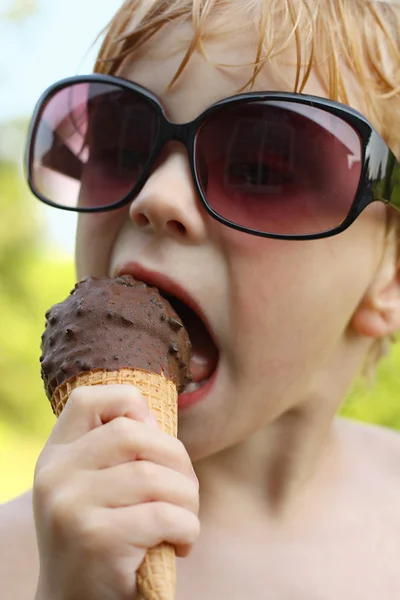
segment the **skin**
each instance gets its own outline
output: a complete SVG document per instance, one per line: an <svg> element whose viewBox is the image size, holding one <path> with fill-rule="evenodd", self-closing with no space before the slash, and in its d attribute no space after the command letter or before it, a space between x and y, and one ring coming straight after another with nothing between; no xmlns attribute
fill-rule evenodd
<svg viewBox="0 0 400 600"><path fill-rule="evenodd" d="M34 491L34 504L42 566L36 599L132 598L136 571L146 548L164 539L174 544L178 553L178 599L260 597L264 591L281 600L313 597L323 600L365 598L395 600L400 594L395 558L399 550L400 518L398 514L400 445L396 434L381 428L354 424L334 417L374 340L400 329L400 288L393 239L386 240L386 207L370 206L347 231L338 236L311 242L290 242L257 238L225 228L205 213L193 189L185 151L173 142L164 152L157 167L133 205L117 212L80 217L76 249L78 276L115 274L127 260L172 277L196 298L210 322L221 352L217 381L205 400L180 414L179 435L181 442L173 442L151 425L144 401L136 392L113 387L101 390L82 390L70 399L70 408L62 414L38 462ZM189 121L215 101L234 94L250 76L249 68L217 69L196 54L176 86L168 93L164 92L183 55L167 56L171 44L167 28L123 66L121 74L153 90L162 100L171 121ZM7 577L11 598L33 598L38 570L29 495L4 508L12 526L3 525L8 545L24 540L26 555L14 558L15 571L28 564L27 585L16 583L17 575ZM220 41L211 43L207 55L216 61L250 63L255 53L248 35L232 44ZM143 501L149 492L150 480L160 482L153 492L165 508L160 511ZM257 84L257 89L277 89L273 73L265 69ZM325 95L317 80L312 77L305 93ZM148 473L140 473L136 459L140 455L150 465ZM175 479L174 492L167 491L172 475ZM363 112L362 102L354 99L353 106ZM112 482L115 491L111 499L106 493ZM193 462L201 487L190 470Z"/></svg>

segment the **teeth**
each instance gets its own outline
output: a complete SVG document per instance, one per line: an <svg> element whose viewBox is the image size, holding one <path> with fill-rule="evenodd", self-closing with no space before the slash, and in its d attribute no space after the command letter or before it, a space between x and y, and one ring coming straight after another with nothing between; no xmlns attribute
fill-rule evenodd
<svg viewBox="0 0 400 600"><path fill-rule="evenodd" d="M196 382L192 382L187 385L182 393L188 393L196 391L202 387L206 381L207 380L202 380L204 381Z"/></svg>

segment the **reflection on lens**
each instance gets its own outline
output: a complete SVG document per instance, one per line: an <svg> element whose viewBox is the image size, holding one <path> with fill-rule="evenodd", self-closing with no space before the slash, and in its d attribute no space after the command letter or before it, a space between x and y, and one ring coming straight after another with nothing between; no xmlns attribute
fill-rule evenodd
<svg viewBox="0 0 400 600"><path fill-rule="evenodd" d="M276 234L297 235L319 233L338 227L346 217L354 200L361 174L361 141L357 132L343 120L321 109L287 101L257 101L221 109L213 114L200 130L196 140L196 166L201 188L210 207L221 216L234 223L255 230Z"/></svg>
<svg viewBox="0 0 400 600"><path fill-rule="evenodd" d="M143 172L151 153L157 133L157 117L151 105L143 98L132 91L121 88L115 84L94 83L76 83L53 93L42 107L33 136L31 167L33 188L45 199L60 206L89 208L111 205L122 200L135 186Z"/></svg>

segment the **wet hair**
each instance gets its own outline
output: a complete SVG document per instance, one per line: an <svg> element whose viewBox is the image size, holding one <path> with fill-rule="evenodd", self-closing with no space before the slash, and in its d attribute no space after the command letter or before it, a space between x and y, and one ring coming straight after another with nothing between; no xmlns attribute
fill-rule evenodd
<svg viewBox="0 0 400 600"><path fill-rule="evenodd" d="M400 156L400 141L397 133L400 129L400 1L364 0L126 0L104 31L105 37L95 65L95 72L117 74L125 58L135 56L135 52L165 26L175 22L192 22L194 36L188 41L185 55L170 84L171 88L176 83L196 49L207 55L207 41L232 35L253 25L258 38L251 77L239 91L251 90L259 73L267 62L276 66L279 74L279 59L293 42L296 54L296 73L293 82L281 82L297 94L303 91L312 72L316 73L329 98L351 105L351 94L347 88L349 80L353 80L362 93L367 116L395 152Z"/></svg>
<svg viewBox="0 0 400 600"><path fill-rule="evenodd" d="M264 65L268 63L281 78L282 88L298 93L303 92L312 72L316 76L329 99L352 105L352 98L362 98L363 111L395 153L400 156L400 0L146 0L126 0L103 32L104 37L95 66L97 73L118 74L126 58L135 59L135 54L164 27L182 23L192 23L192 39L171 42L171 51L184 51L184 57L169 85L173 87L184 71L195 51L200 51L207 60L207 43L214 40L225 39L253 26L257 42L252 66L252 75L238 92L252 89ZM282 62L287 65L287 48L295 48L295 75L292 81L284 80L279 67ZM388 349L388 339L375 341L367 358L367 371ZM396 233L400 257L400 219L397 213L388 211L388 235Z"/></svg>

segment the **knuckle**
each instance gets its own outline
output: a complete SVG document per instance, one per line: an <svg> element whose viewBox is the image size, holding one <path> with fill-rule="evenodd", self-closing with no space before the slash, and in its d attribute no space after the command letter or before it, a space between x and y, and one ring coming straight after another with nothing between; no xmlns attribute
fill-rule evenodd
<svg viewBox="0 0 400 600"><path fill-rule="evenodd" d="M200 533L200 524L199 519L192 513L187 511L183 511L177 523L175 523L175 528L172 533L175 538L175 542L190 544L194 544Z"/></svg>
<svg viewBox="0 0 400 600"><path fill-rule="evenodd" d="M123 416L120 416L113 419L109 424L109 426L113 434L122 442L128 440L132 440L133 431L135 424L133 420Z"/></svg>
<svg viewBox="0 0 400 600"><path fill-rule="evenodd" d="M46 500L50 497L52 492L54 488L54 473L52 468L47 465L36 468L35 473L33 488L34 494L39 500Z"/></svg>
<svg viewBox="0 0 400 600"><path fill-rule="evenodd" d="M134 465L136 473L144 484L153 485L157 480L157 467L153 462L142 460L138 460L140 461L135 461Z"/></svg>
<svg viewBox="0 0 400 600"><path fill-rule="evenodd" d="M164 502L154 503L154 508L155 518L160 527L165 531L174 531L174 530L179 522L177 518L177 512L176 507L168 503Z"/></svg>
<svg viewBox="0 0 400 600"><path fill-rule="evenodd" d="M187 526L185 534L186 539L188 544L193 544L199 536L201 527L200 526L200 521L198 517L191 513L188 513Z"/></svg>
<svg viewBox="0 0 400 600"><path fill-rule="evenodd" d="M133 400L132 401L144 406L148 406L146 401L144 397L140 391L135 385L129 384L124 384L124 395L129 398Z"/></svg>
<svg viewBox="0 0 400 600"><path fill-rule="evenodd" d="M131 404L135 411L144 416L148 414L150 410L147 402L145 398L138 388L130 384L126 384L124 387L124 396Z"/></svg>
<svg viewBox="0 0 400 600"><path fill-rule="evenodd" d="M66 528L71 529L73 524L74 530L79 523L79 513L75 495L70 488L64 487L53 491L51 498L51 504L49 507L49 515L51 515L51 520L54 526L56 526L60 529Z"/></svg>
<svg viewBox="0 0 400 600"><path fill-rule="evenodd" d="M48 510L48 517L51 528L56 538L66 540L74 540L74 543L78 542L80 547L86 552L93 552L96 548L100 549L102 545L101 542L104 537L104 524L97 519L93 518L93 507L87 505L80 501L74 490L68 489L60 490L53 497Z"/></svg>
<svg viewBox="0 0 400 600"><path fill-rule="evenodd" d="M198 517L191 512L183 508L164 502L159 502L154 508L154 517L158 527L170 540L175 542L192 544L197 538L200 532L200 523Z"/></svg>
<svg viewBox="0 0 400 600"><path fill-rule="evenodd" d="M90 395L89 392L89 388L86 386L82 386L80 387L74 388L70 394L66 407L69 410L75 409L73 410L81 411L84 406L87 407L89 400Z"/></svg>
<svg viewBox="0 0 400 600"><path fill-rule="evenodd" d="M78 522L81 549L90 554L101 553L102 549L109 547L109 544L112 538L108 526L104 521L97 518L91 513L89 511L84 516L84 518L80 518Z"/></svg>

